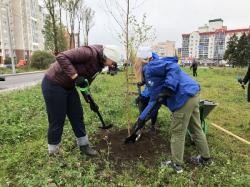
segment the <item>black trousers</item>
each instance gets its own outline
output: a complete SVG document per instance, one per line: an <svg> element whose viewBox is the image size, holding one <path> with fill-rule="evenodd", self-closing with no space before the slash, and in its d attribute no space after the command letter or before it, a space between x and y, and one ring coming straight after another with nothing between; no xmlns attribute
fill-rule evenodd
<svg viewBox="0 0 250 187"><path fill-rule="evenodd" d="M48 144L55 145L60 144L61 138L63 132L63 128L66 116L67 116L70 121L74 133L77 138L82 137L86 135L85 126L83 120L83 108L82 108L78 92L75 88L69 90L65 89L59 85L51 81L45 76L42 82L42 91L44 98L46 106L48 117L49 126L48 131Z"/></svg>
<svg viewBox="0 0 250 187"><path fill-rule="evenodd" d="M197 77L197 68L193 68L193 76L196 77Z"/></svg>

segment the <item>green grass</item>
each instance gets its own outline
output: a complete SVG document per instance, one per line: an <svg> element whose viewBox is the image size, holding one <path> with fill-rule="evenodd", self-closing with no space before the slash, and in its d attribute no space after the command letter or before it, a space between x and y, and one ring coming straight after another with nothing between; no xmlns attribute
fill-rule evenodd
<svg viewBox="0 0 250 187"><path fill-rule="evenodd" d="M74 136L68 121L66 121L62 142L62 151L59 157L49 158L47 154L47 118L40 85L26 90L0 94L1 103L0 108L0 186L168 186L250 186L250 147L214 128L209 125L209 132L207 136L211 153L215 161L215 166L203 168L191 168L187 165L183 174L179 175L173 174L171 170L159 168L160 160L169 158L164 155L156 161L156 165L149 166L142 161L134 165L123 161L118 169L114 163L102 154L93 159L80 155L78 150L75 146ZM197 81L201 84L201 99L209 99L219 104L208 117L208 122L213 122L245 138L250 140L250 104L246 102L246 94L237 83L236 77L245 73L246 69L203 69L199 68ZM91 87L93 95L99 105L105 121L112 123L118 128L127 128L127 114L125 98L126 85L123 72L115 76L99 75ZM97 141L93 134L98 131L99 121L95 114L90 111L87 105L83 102L85 110L85 119L87 131L93 144ZM157 124L161 131L169 138L168 128L170 121L170 114L168 109L161 107ZM134 122L139 113L133 103L134 96L131 100L131 111L130 121ZM197 154L193 146L186 146L186 154ZM184 70L191 74L189 68Z"/></svg>

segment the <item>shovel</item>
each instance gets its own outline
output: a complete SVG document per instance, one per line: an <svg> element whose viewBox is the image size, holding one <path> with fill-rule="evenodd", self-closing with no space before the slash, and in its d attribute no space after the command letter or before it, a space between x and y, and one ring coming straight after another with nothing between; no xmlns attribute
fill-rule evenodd
<svg viewBox="0 0 250 187"><path fill-rule="evenodd" d="M90 90L89 83L87 79L85 79L86 85L86 86L82 88L80 87L78 87L78 88L83 96L86 102L89 103L91 110L95 112L98 116L102 124L103 125L98 128L104 129L108 129L112 127L113 126L112 124L106 125L99 111L99 107L95 102L90 92Z"/></svg>
<svg viewBox="0 0 250 187"><path fill-rule="evenodd" d="M237 80L241 85L242 88L245 89L245 86L244 86L242 77L238 77Z"/></svg>
<svg viewBox="0 0 250 187"><path fill-rule="evenodd" d="M92 94L87 94L89 95L86 95L88 102L90 105L91 110L95 112L95 114L96 112L102 124L102 126L98 127L102 129L107 129L112 128L113 125L112 124L106 125L103 119L101 114L100 114L98 105L97 105L93 99L94 98L90 95Z"/></svg>
<svg viewBox="0 0 250 187"><path fill-rule="evenodd" d="M103 125L98 128L104 129L108 129L112 127L113 126L112 124L106 125L103 119L101 114L100 114L98 105L95 102L93 98L90 93L91 92L84 92L84 91L80 89L80 91L82 94L86 102L89 103L91 110L95 112L95 114L96 112L102 124Z"/></svg>
<svg viewBox="0 0 250 187"><path fill-rule="evenodd" d="M159 102L155 101L146 107L143 112L145 112L143 119L144 120L139 120L139 117L137 120L132 129L132 131L131 135L126 138L124 142L125 144L134 143L137 141L138 141L142 134L142 129L145 125L145 123L149 120L156 108L159 108L161 104Z"/></svg>

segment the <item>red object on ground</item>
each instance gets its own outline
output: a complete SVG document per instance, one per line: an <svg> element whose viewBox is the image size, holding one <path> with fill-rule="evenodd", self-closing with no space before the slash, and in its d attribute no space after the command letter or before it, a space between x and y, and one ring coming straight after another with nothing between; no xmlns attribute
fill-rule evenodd
<svg viewBox="0 0 250 187"><path fill-rule="evenodd" d="M22 66L26 65L26 61L24 60L19 60L18 64L16 64L16 66L17 68Z"/></svg>

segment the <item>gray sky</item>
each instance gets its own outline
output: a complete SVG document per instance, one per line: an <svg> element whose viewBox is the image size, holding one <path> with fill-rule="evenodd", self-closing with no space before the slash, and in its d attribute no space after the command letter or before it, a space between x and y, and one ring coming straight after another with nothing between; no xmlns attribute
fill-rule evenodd
<svg viewBox="0 0 250 187"><path fill-rule="evenodd" d="M155 28L157 38L155 42L170 40L172 41L176 41L176 46L180 48L182 38L180 34L189 33L197 29L207 23L209 19L223 18L224 22L224 25L231 29L248 28L250 25L250 0L178 0L145 0L143 4L138 7L133 13L140 19L145 12L147 16L147 23ZM104 0L85 0L86 4L95 10L95 24L90 33L90 43L92 44L96 43L105 44L119 44L118 38L116 37L115 30L117 30L116 24L111 22L114 20L106 14L102 7ZM136 0L131 0L133 4ZM143 0L137 0L139 2L143 2Z"/></svg>

